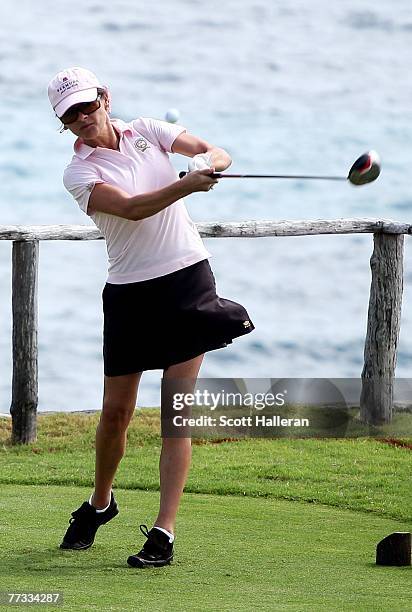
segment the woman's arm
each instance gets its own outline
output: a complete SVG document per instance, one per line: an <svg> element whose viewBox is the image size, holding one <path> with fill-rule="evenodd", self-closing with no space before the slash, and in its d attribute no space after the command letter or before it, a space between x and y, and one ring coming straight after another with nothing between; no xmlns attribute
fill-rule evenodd
<svg viewBox="0 0 412 612"><path fill-rule="evenodd" d="M188 133L182 133L174 140L172 147L172 152L181 154L189 157L193 157L198 154L205 153L211 153L211 164L215 169L216 173L222 171L228 168L231 164L232 160L228 153L223 149L215 146L200 138Z"/></svg>
<svg viewBox="0 0 412 612"><path fill-rule="evenodd" d="M95 185L90 195L88 206L88 215L98 211L135 221L144 219L153 215L182 198L198 191L207 191L218 181L210 176L213 172L212 168L189 173L184 178L162 188L154 191L132 196L115 186L105 183L99 183Z"/></svg>

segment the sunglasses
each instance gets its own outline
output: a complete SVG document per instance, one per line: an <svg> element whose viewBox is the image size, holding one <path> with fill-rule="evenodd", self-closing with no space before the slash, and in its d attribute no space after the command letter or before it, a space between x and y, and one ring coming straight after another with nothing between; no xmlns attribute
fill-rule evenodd
<svg viewBox="0 0 412 612"><path fill-rule="evenodd" d="M79 113L82 113L84 115L89 115L93 113L99 109L101 105L101 94L98 94L96 100L89 102L79 103L74 105L67 110L59 119L64 125L68 125L75 122L78 118Z"/></svg>

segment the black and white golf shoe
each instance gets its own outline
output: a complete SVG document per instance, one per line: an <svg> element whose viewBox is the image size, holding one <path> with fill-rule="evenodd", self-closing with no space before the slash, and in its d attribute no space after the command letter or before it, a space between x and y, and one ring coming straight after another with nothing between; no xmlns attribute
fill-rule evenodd
<svg viewBox="0 0 412 612"><path fill-rule="evenodd" d="M149 532L146 525L140 525L140 530L147 538L147 540L139 553L130 556L127 560L128 565L135 568L158 567L168 565L173 559L173 543L169 542L169 537L163 532L153 527Z"/></svg>
<svg viewBox="0 0 412 612"><path fill-rule="evenodd" d="M85 502L77 510L73 512L69 521L70 525L67 530L60 547L62 549L85 550L92 546L98 528L108 522L119 513L119 508L111 491L111 498L109 507L105 512L97 513L95 508L88 503L90 502Z"/></svg>

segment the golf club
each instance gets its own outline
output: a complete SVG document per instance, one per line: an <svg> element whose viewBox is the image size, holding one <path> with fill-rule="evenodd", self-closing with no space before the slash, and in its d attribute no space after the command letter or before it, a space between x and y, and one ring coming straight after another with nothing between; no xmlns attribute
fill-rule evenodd
<svg viewBox="0 0 412 612"><path fill-rule="evenodd" d="M287 179L292 179L329 180L340 181L347 180L354 185L358 186L372 182L378 178L381 168L379 156L376 152L372 150L360 156L351 167L347 177L335 176L292 175L268 175L246 174L233 174L215 173L211 176L216 179L225 178L264 178ZM186 172L180 172L178 177L182 178L188 173Z"/></svg>

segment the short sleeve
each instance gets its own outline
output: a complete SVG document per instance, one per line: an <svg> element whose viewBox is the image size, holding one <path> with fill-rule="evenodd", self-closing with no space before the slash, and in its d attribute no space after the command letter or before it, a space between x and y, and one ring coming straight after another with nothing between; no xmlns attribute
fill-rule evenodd
<svg viewBox="0 0 412 612"><path fill-rule="evenodd" d="M158 146L164 151L171 153L173 143L178 136L186 131L186 128L180 125L169 123L165 121L145 117L141 117L132 122L133 129L154 144Z"/></svg>
<svg viewBox="0 0 412 612"><path fill-rule="evenodd" d="M87 214L88 205L90 194L96 184L104 182L99 175L97 169L90 165L86 164L69 164L64 172L63 179L63 184L77 202L82 211Z"/></svg>

